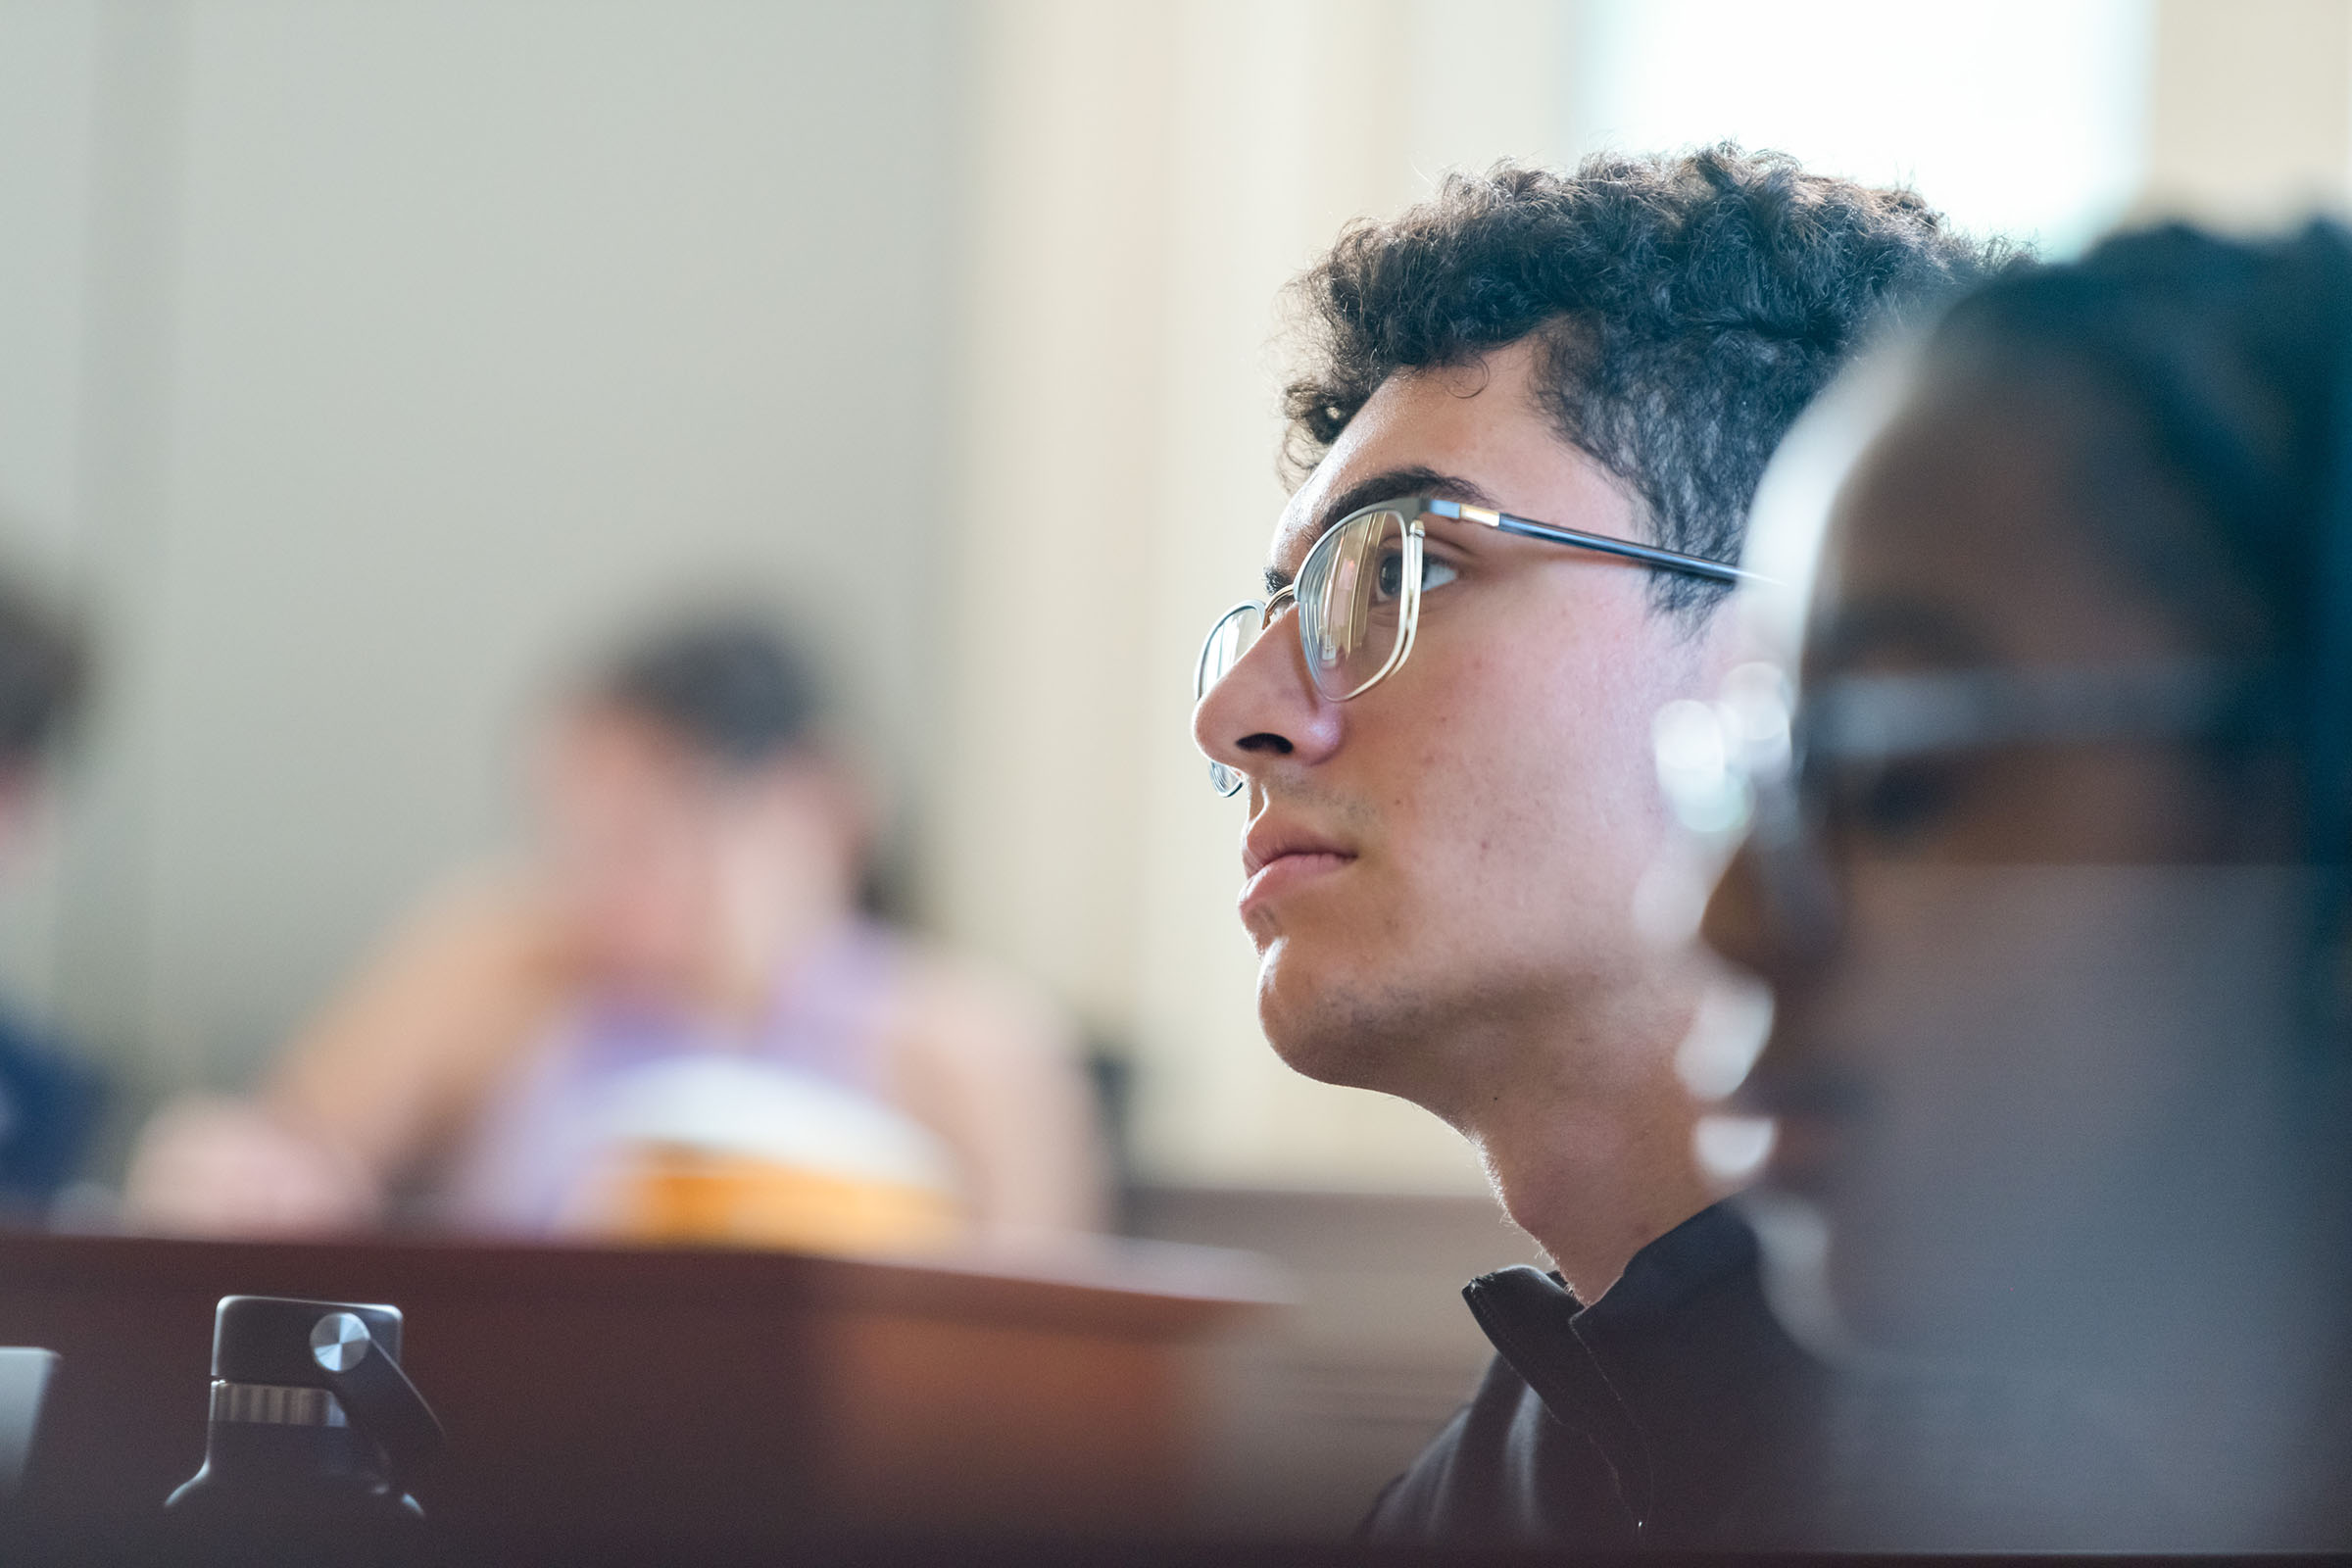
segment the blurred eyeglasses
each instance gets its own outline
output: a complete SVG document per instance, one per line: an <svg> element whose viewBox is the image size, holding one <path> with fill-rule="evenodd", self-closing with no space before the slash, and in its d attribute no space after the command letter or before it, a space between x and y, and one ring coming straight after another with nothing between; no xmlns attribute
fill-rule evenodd
<svg viewBox="0 0 2352 1568"><path fill-rule="evenodd" d="M1837 677L1809 688L1800 707L1781 667L1757 662L1733 668L1714 701L1681 700L1664 706L1653 719L1654 756L1661 792L1679 824L1698 837L1727 847L1743 836L1782 917L1807 927L1828 917L1821 862L1808 851L1815 833L1884 817L1888 779L1906 762L2033 745L2214 739L2267 723L2272 710L2260 699L2263 666L2210 660L2180 660L2119 665L1896 672Z"/></svg>
<svg viewBox="0 0 2352 1568"><path fill-rule="evenodd" d="M1342 518L1321 535L1305 557L1294 582L1266 600L1239 603L1216 620L1202 646L1196 670L1196 702L1205 698L1286 610L1295 607L1298 633L1310 679L1324 699L1341 703L1359 696L1403 665L1414 642L1424 583L1425 518L1464 521L1724 583L1751 580L1754 575L1729 564L1604 535L1559 527L1435 497L1412 497L1375 504ZM1219 795L1231 796L1247 782L1241 771L1211 760L1209 777Z"/></svg>

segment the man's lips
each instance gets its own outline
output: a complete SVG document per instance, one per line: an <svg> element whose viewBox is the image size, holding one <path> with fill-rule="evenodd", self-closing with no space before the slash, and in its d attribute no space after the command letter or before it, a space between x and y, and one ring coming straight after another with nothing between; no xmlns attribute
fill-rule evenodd
<svg viewBox="0 0 2352 1568"><path fill-rule="evenodd" d="M1355 855L1344 847L1305 830L1262 822L1250 830L1243 843L1243 866L1246 878L1239 902L1245 917L1252 906L1301 883L1342 868L1353 861Z"/></svg>
<svg viewBox="0 0 2352 1568"><path fill-rule="evenodd" d="M1277 857L1250 876L1242 889L1238 903L1245 915L1253 907L1306 880L1340 869L1352 862L1353 857L1325 852L1296 852Z"/></svg>

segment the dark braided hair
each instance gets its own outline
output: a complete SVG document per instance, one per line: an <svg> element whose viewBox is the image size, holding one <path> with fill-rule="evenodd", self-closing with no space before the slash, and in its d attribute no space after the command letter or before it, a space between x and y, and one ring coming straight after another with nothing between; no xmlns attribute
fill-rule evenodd
<svg viewBox="0 0 2352 1568"><path fill-rule="evenodd" d="M1791 421L1877 324L1989 274L2013 253L1958 235L1915 194L1804 173L1792 159L1725 144L1675 157L1593 157L1570 174L1502 162L1482 175L1448 174L1434 198L1386 222L1357 222L1294 286L1306 361L1286 390L1285 463L1294 480L1310 467L1392 373L1467 365L1500 346L1539 337L1544 398L1562 435L1622 480L1642 507L1655 543L1719 560L1737 559L1751 499L1767 460ZM1706 607L1720 598L1720 585L1659 572L1653 586L1661 606Z"/></svg>
<svg viewBox="0 0 2352 1568"><path fill-rule="evenodd" d="M1956 306L1934 333L1931 350L1949 362L1984 356L2030 374L2034 358L2054 355L2089 373L2146 435L2144 455L2188 500L2194 549L2180 550L2135 515L2092 516L2115 537L2120 560L2192 626L2223 640L2222 622L2253 620L2259 655L2283 675L2260 700L2284 712L2302 780L2311 859L2336 865L2352 858L2352 234L2333 222L2316 222L2289 236L2258 241L2228 240L2179 223L2109 239L2076 264L2036 269L1996 282Z"/></svg>
<svg viewBox="0 0 2352 1568"><path fill-rule="evenodd" d="M2256 241L2225 239L2179 223L2108 239L2076 264L2038 269L1998 281L1956 306L1930 337L1930 353L1943 366L2029 376L2053 356L2091 378L2145 439L2136 450L2092 455L2115 494L2092 494L2085 514L2120 564L2219 654L2250 654L2271 676L2248 684L2217 744L2224 753L2284 747L2298 788L2302 859L2320 870L2308 918L2302 1011L2306 1058L2342 1087L2352 1062L2352 232L2318 220L2292 235ZM2187 508L2134 509L2132 494L2150 477L2188 500ZM2308 1107L2333 1137L2332 1099L2320 1096Z"/></svg>

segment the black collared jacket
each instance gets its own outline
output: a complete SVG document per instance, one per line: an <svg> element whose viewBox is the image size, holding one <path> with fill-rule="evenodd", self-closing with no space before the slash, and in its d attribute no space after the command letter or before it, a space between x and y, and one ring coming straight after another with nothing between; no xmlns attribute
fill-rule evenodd
<svg viewBox="0 0 2352 1568"><path fill-rule="evenodd" d="M1756 1236L1731 1207L1709 1207L1641 1250L1602 1299L1586 1307L1555 1277L1518 1266L1473 1280L1463 1294L1498 1353L1469 1402L1377 1501L1361 1532L1372 1543L1542 1544L1585 1550L2143 1551L2216 1545L2182 1530L2180 1484L2148 1464L2140 1435L2095 1415L2059 1384L1982 1375L1832 1371L1788 1337L1767 1306Z"/></svg>
<svg viewBox="0 0 2352 1568"><path fill-rule="evenodd" d="M1764 1302L1754 1235L1737 1213L1717 1204L1642 1249L1602 1299L1587 1307L1554 1277L1521 1266L1480 1277L1463 1294L1498 1353L1470 1401L1376 1504L1362 1532L1373 1542L1544 1543L1595 1549L1770 1547L1811 1544L1809 1495L1821 1468L1815 1456L1832 1389L1830 1375L1783 1331Z"/></svg>

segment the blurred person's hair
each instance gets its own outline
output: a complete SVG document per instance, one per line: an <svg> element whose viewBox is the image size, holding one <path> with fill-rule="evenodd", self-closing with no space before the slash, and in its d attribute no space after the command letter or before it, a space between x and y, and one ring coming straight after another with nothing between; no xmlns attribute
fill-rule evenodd
<svg viewBox="0 0 2352 1568"><path fill-rule="evenodd" d="M0 771L24 769L35 764L41 754L57 745L73 725L84 702L89 681L91 661L86 638L79 624L65 612L20 582L0 578Z"/></svg>
<svg viewBox="0 0 2352 1568"><path fill-rule="evenodd" d="M1305 361L1285 390L1285 462L1294 479L1313 466L1381 384L1396 372L1463 366L1531 335L1540 341L1539 385L1562 437L1608 469L1643 509L1654 542L1679 552L1735 560L1762 468L1790 423L1873 329L1994 271L2012 251L1958 234L1915 193L1806 173L1792 158L1724 144L1672 157L1593 156L1572 174L1503 162L1483 174L1448 173L1434 197L1388 221L1358 221L1293 286ZM1661 607L1706 607L1721 597L1721 585L1659 572L1652 589Z"/></svg>
<svg viewBox="0 0 2352 1568"><path fill-rule="evenodd" d="M2107 240L2077 264L2033 270L1998 281L1956 305L1930 338L1931 357L1944 372L2040 380L2072 368L2123 415L2123 428L2075 452L2076 507L2119 565L2169 605L2211 651L2258 660L2280 678L2249 689L2243 725L2222 737L2232 746L2283 739L2299 769L2310 859L2336 865L2352 859L2352 232L2318 221L2290 237L2241 242L2176 224Z"/></svg>
<svg viewBox="0 0 2352 1568"><path fill-rule="evenodd" d="M701 756L731 769L749 770L814 744L827 710L814 662L778 617L758 611L726 610L697 613L658 626L619 651L591 678L585 694L592 702L647 718Z"/></svg>

